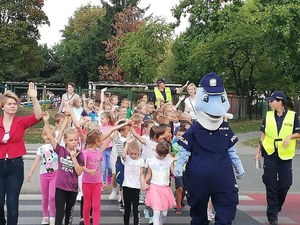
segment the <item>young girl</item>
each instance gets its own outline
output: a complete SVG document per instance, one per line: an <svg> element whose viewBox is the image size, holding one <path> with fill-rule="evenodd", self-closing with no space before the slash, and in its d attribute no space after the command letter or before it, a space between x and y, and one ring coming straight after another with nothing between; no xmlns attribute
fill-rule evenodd
<svg viewBox="0 0 300 225"><path fill-rule="evenodd" d="M111 185L112 171L110 164L110 159L112 148L112 142L111 138L108 138L103 141L105 143L102 143L108 147L102 152L103 156L102 169L103 182ZM99 129L102 133L106 133L112 129L114 123L109 113L103 112L101 115L100 119L101 125L100 124Z"/></svg>
<svg viewBox="0 0 300 225"><path fill-rule="evenodd" d="M49 141L45 128L44 128L42 132L42 137L46 143L37 149L36 157L33 163L30 171L27 177L27 181L30 182L33 174L37 167L41 158L40 171L40 182L42 198L42 205L43 215L42 224L46 224L55 225L55 187L56 177L58 166L58 156L54 151ZM50 207L50 219L49 221L48 214L48 200ZM51 134L54 138L54 130L55 129L51 128Z"/></svg>
<svg viewBox="0 0 300 225"><path fill-rule="evenodd" d="M156 155L152 158L147 159L146 164L147 172L146 177L143 184L143 188L147 190L145 204L153 209L153 225L161 225L165 222L167 215L168 209L175 207L175 200L171 188L169 187L170 177L170 169L173 174L174 167L173 160L169 155L170 151L170 145L166 141L162 141L157 144L156 149ZM148 183L151 177L150 185L149 187Z"/></svg>
<svg viewBox="0 0 300 225"><path fill-rule="evenodd" d="M84 201L83 212L84 225L90 225L90 211L92 207L93 225L98 225L100 218L100 209L101 193L102 187L106 190L106 184L102 184L101 164L102 158L102 154L99 148L102 143L101 137L101 133L97 130L91 130L87 135L86 140L86 144L87 148L83 152L85 164L83 168L82 185Z"/></svg>
<svg viewBox="0 0 300 225"><path fill-rule="evenodd" d="M124 207L125 205L124 212L124 225L129 225L130 216L131 210L131 204L133 208L134 225L139 225L139 211L138 207L139 203L139 196L141 185L144 179L143 171L144 167L144 160L140 156L140 148L138 143L132 139L127 139L126 145L122 154L122 159L124 166L124 179L122 187L123 189Z"/></svg>
<svg viewBox="0 0 300 225"><path fill-rule="evenodd" d="M58 169L56 183L55 202L56 208L55 225L62 225L63 218L65 217L65 224L72 224L73 214L72 216L74 205L75 205L78 188L78 176L82 173L84 162L83 156L81 152L77 153L77 149L78 139L76 130L71 128L65 130L63 134L66 148L59 145L51 134L49 123L49 116L48 112L43 113L43 118L45 125L46 133L53 148L57 154L59 159L58 162Z"/></svg>

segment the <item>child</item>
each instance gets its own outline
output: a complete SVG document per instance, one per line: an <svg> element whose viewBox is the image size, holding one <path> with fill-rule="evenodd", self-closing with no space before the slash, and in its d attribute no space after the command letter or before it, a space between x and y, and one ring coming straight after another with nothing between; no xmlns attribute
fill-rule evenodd
<svg viewBox="0 0 300 225"><path fill-rule="evenodd" d="M145 204L153 209L153 225L163 225L166 219L167 215L168 209L175 207L175 200L171 188L169 187L170 179L170 169L173 174L174 165L173 160L169 155L170 150L170 146L167 142L163 141L158 143L156 147L156 156L151 158L147 159L146 164L147 172L146 177L144 181L143 188L147 190ZM150 186L146 183L150 180L151 177Z"/></svg>
<svg viewBox="0 0 300 225"><path fill-rule="evenodd" d="M176 205L175 214L180 216L182 208L184 207L183 200L185 195L184 190L184 177L182 176L180 177L175 177L175 184L176 192L175 190L176 201ZM178 157L179 147L180 147L178 143L177 143L180 138L181 140L182 135L186 132L187 129L183 127L179 127L177 131L176 135L173 139L172 144L172 149L171 156L175 158L176 160Z"/></svg>
<svg viewBox="0 0 300 225"><path fill-rule="evenodd" d="M131 124L132 126L139 135L143 135L142 130L142 124L143 122L140 115L141 114L135 113L133 115L132 113L131 120L132 121Z"/></svg>
<svg viewBox="0 0 300 225"><path fill-rule="evenodd" d="M72 103L72 107L73 107L72 109L76 118L77 121L80 121L81 117L81 113L83 112L82 101L82 99L78 96L76 97L74 97L74 99Z"/></svg>
<svg viewBox="0 0 300 225"><path fill-rule="evenodd" d="M42 137L46 143L37 149L36 157L33 163L30 171L27 177L27 181L30 182L31 178L39 163L40 159L42 159L40 166L40 182L42 198L42 203L43 215L42 224L46 224L55 225L55 187L56 177L58 166L58 156L53 150L52 146L49 142L45 128L44 128L42 132ZM50 219L49 221L48 214L48 200L50 207ZM54 130L52 127L50 130L52 137L54 137Z"/></svg>
<svg viewBox="0 0 300 225"><path fill-rule="evenodd" d="M132 114L132 110L130 108L130 100L126 98L123 98L121 102L121 106L125 107L127 111L126 112L126 118L128 119L130 118Z"/></svg>
<svg viewBox="0 0 300 225"><path fill-rule="evenodd" d="M132 139L127 139L125 147L122 154L122 161L124 165L124 179L122 187L123 189L124 207L124 225L129 225L130 216L131 210L131 205L132 205L134 220L134 225L139 225L139 211L138 207L139 203L139 196L141 185L144 181L143 182L144 177L143 173L144 165L144 160L140 156L140 148L138 143Z"/></svg>
<svg viewBox="0 0 300 225"><path fill-rule="evenodd" d="M63 134L66 148L59 145L51 134L49 123L49 116L48 112L43 113L43 118L45 125L46 133L53 148L57 154L59 159L58 162L58 169L56 183L55 202L56 208L55 225L62 225L63 219L65 215L65 224L72 224L73 215L72 214L76 199L78 188L78 177L82 172L84 163L83 156L81 152L77 153L77 149L78 139L77 135L76 130L70 128L65 130Z"/></svg>
<svg viewBox="0 0 300 225"><path fill-rule="evenodd" d="M112 147L112 142L110 138L104 140L104 144L108 147L102 152L103 157L102 168L103 183L111 184L112 170L110 164L110 159ZM101 115L100 120L101 124L99 127L99 129L102 133L106 133L113 128L113 125L114 123L109 113L103 112Z"/></svg>
<svg viewBox="0 0 300 225"><path fill-rule="evenodd" d="M101 138L101 133L97 130L91 130L87 135L86 140L86 144L87 148L83 151L85 166L83 166L82 186L83 192L84 201L83 212L84 225L90 225L90 211L92 207L92 211L93 225L98 225L100 218L100 210L101 192L102 188L106 190L106 184L102 184L101 166L102 156L102 152L98 149L102 143Z"/></svg>
<svg viewBox="0 0 300 225"><path fill-rule="evenodd" d="M112 95L110 98L110 103L111 103L113 107L113 111L114 110L119 107L118 104L119 100L117 95Z"/></svg>
<svg viewBox="0 0 300 225"><path fill-rule="evenodd" d="M144 121L148 120L149 119L153 119L153 114L155 110L154 103L152 102L147 102L146 107L147 107L147 111L144 117Z"/></svg>

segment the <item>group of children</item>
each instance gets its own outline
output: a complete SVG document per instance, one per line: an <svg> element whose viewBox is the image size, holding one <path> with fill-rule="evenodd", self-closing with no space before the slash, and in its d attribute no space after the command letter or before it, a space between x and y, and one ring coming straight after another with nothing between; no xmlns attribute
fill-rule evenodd
<svg viewBox="0 0 300 225"><path fill-rule="evenodd" d="M46 111L43 116L45 126L41 135L46 143L37 150L37 155L27 178L29 182L40 161L40 175L43 215L42 224L61 225L64 218L64 224L72 224L73 212L78 190L82 192L81 205L81 225L99 225L101 192L111 185L112 192L109 198L118 200L124 219L124 225L129 225L131 209L133 213L133 225L140 224L138 204L145 203L145 214L149 219L149 224L160 225L164 224L169 208L175 208L176 214L180 215L184 205L183 200L185 195L184 186L184 177L175 177L175 198L170 183L173 169L178 155L179 147L177 142L185 132L192 125L192 116L188 113L177 110L175 106L170 103L166 103L155 110L153 102L148 102L146 94L140 96L134 111L129 108L130 103L129 99L123 99L118 107L118 96L114 95L109 98L105 93L106 89L102 89L99 101L84 96L75 98L66 105L63 110L54 116L55 128L49 124L50 116ZM50 206L50 219L48 215L48 201Z"/></svg>

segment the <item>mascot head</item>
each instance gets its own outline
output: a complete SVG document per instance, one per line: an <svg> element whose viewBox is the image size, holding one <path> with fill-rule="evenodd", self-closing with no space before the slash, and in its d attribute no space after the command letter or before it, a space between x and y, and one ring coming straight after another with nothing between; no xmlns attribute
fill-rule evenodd
<svg viewBox="0 0 300 225"><path fill-rule="evenodd" d="M197 121L205 128L209 130L217 130L222 123L223 122L223 118L226 114L230 107L226 92L224 88L222 79L215 73L210 73L203 76L199 83L199 86L196 93L195 108L196 109Z"/></svg>

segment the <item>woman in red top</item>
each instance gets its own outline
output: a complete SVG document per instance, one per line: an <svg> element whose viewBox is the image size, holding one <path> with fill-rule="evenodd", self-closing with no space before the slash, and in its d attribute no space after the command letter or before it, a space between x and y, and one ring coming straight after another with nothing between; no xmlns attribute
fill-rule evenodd
<svg viewBox="0 0 300 225"><path fill-rule="evenodd" d="M34 83L29 83L29 86L27 94L32 100L34 114L27 116L16 116L19 100L16 94L10 91L6 91L0 98L0 103L3 113L0 118L0 224L6 224L4 213L5 198L6 196L7 220L7 225L17 225L18 221L19 196L24 178L24 166L22 156L26 154L26 151L24 141L24 133L27 128L36 124L42 117L42 112L41 107L37 99L37 90Z"/></svg>

